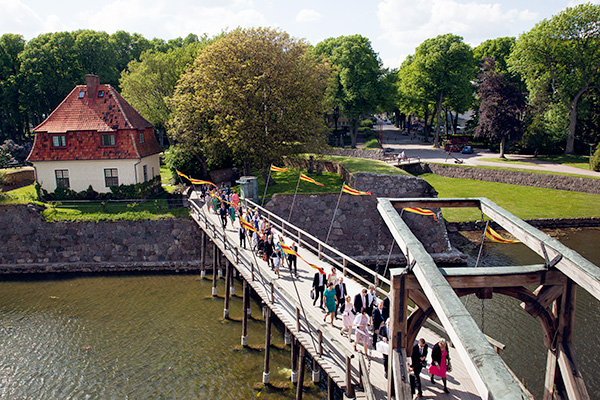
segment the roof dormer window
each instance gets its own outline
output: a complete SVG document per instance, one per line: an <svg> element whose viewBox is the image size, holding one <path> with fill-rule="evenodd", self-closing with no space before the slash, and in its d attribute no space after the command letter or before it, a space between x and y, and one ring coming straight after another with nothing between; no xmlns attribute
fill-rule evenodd
<svg viewBox="0 0 600 400"><path fill-rule="evenodd" d="M104 97L104 90L99 90L98 93L98 98L100 98Z"/></svg>
<svg viewBox="0 0 600 400"><path fill-rule="evenodd" d="M79 91L78 98L80 99L84 98L86 92L84 90L80 90L82 91Z"/></svg>

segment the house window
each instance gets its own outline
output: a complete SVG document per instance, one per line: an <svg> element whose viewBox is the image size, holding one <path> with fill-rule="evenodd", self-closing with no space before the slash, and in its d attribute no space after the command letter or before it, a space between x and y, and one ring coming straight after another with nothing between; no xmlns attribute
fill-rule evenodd
<svg viewBox="0 0 600 400"><path fill-rule="evenodd" d="M139 137L140 143L144 143L144 132L140 132Z"/></svg>
<svg viewBox="0 0 600 400"><path fill-rule="evenodd" d="M103 134L102 137L102 145L105 146L114 146L115 144L115 135L113 134Z"/></svg>
<svg viewBox="0 0 600 400"><path fill-rule="evenodd" d="M70 187L69 178L69 174L68 170L55 170L56 184L57 188L68 188Z"/></svg>
<svg viewBox="0 0 600 400"><path fill-rule="evenodd" d="M64 135L53 135L52 138L52 147L65 147L66 145L66 136Z"/></svg>
<svg viewBox="0 0 600 400"><path fill-rule="evenodd" d="M99 90L98 93L98 98L100 98L104 97L104 90Z"/></svg>
<svg viewBox="0 0 600 400"><path fill-rule="evenodd" d="M147 169L147 165L143 165L143 174L144 182L147 182L148 180Z"/></svg>
<svg viewBox="0 0 600 400"><path fill-rule="evenodd" d="M112 168L108 169L104 169L105 181L105 185L106 187L117 186L119 185L118 180L118 170L115 168Z"/></svg>
<svg viewBox="0 0 600 400"><path fill-rule="evenodd" d="M84 98L85 94L85 92L86 91L83 90L79 91L78 98L80 99Z"/></svg>

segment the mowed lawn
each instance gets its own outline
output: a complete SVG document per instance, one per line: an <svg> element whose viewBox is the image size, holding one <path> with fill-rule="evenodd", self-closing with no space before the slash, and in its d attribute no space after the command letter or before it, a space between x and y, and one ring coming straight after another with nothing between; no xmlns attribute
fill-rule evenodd
<svg viewBox="0 0 600 400"><path fill-rule="evenodd" d="M421 176L437 190L439 198L466 197L486 197L520 218L525 219L552 218L569 218L600 217L600 195L515 185L463 179L448 178L433 174L422 174ZM481 212L477 209L462 209L446 208L442 210L445 219L449 221L464 221L481 219Z"/></svg>

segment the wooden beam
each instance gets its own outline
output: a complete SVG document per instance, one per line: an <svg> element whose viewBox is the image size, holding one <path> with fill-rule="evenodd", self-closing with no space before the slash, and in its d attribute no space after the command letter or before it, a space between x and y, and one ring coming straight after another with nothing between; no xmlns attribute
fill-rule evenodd
<svg viewBox="0 0 600 400"><path fill-rule="evenodd" d="M263 384L269 384L270 380L270 356L271 334L271 311L269 307L265 307L265 354L264 361L263 380Z"/></svg>
<svg viewBox="0 0 600 400"><path fill-rule="evenodd" d="M564 289L562 285L543 285L539 287L533 292L537 297L537 302L541 308L547 308L551 306L554 301L562 294ZM521 307L531 315L535 317L539 316L539 310L533 304L529 303L521 303Z"/></svg>
<svg viewBox="0 0 600 400"><path fill-rule="evenodd" d="M425 310L431 307L431 305L425 294L424 294L422 290L417 290L413 289L408 291L408 297L421 309Z"/></svg>
<svg viewBox="0 0 600 400"><path fill-rule="evenodd" d="M548 351L547 358L546 371L544 389L543 400L554 400L554 386L556 378L556 374L557 358L555 352L549 349Z"/></svg>
<svg viewBox="0 0 600 400"><path fill-rule="evenodd" d="M297 389L296 396L296 400L302 400L303 390L304 375L305 365L305 351L304 347L300 344L299 356L298 379Z"/></svg>
<svg viewBox="0 0 600 400"><path fill-rule="evenodd" d="M243 282L243 302L242 309L243 307L242 314L243 315L242 322L242 330L241 345L245 347L247 346L247 339L248 317L248 309L250 308L249 299L249 285L245 279Z"/></svg>
<svg viewBox="0 0 600 400"><path fill-rule="evenodd" d="M589 400L590 398L583 379L573 356L569 345L563 342L559 344L557 351L557 359L561 374L568 396L569 400Z"/></svg>
<svg viewBox="0 0 600 400"><path fill-rule="evenodd" d="M390 199L394 208L399 209L410 207L443 208L441 207L450 208L480 208L480 203L478 199L442 199L432 198L430 199L413 199L409 200L397 199Z"/></svg>

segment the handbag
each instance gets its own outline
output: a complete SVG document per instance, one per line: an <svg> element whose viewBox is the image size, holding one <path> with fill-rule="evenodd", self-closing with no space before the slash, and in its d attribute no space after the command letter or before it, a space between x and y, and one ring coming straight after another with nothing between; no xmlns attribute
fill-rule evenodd
<svg viewBox="0 0 600 400"><path fill-rule="evenodd" d="M315 288L311 289L310 294L310 298L314 300L315 296L314 289Z"/></svg>
<svg viewBox="0 0 600 400"><path fill-rule="evenodd" d="M268 259L267 255L265 254L263 254L263 261L265 261L265 263Z"/></svg>
<svg viewBox="0 0 600 400"><path fill-rule="evenodd" d="M449 356L447 359L447 366L446 368L447 372L451 372L452 370L452 366Z"/></svg>

